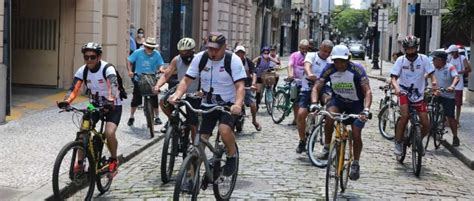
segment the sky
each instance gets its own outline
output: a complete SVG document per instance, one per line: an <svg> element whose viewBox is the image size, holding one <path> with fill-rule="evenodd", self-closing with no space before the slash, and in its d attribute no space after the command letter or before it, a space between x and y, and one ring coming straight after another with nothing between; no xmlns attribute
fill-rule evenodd
<svg viewBox="0 0 474 201"><path fill-rule="evenodd" d="M355 9L360 9L360 6L361 0L350 0L351 4L351 7ZM335 4L338 5L342 5L343 0L335 0Z"/></svg>

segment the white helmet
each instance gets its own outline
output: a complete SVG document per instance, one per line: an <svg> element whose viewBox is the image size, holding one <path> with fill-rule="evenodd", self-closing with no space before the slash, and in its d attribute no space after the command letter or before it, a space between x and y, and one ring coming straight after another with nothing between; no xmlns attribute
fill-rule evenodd
<svg viewBox="0 0 474 201"><path fill-rule="evenodd" d="M337 59L341 59L348 60L350 55L350 52L346 45L336 45L332 50L331 54L331 58L332 60Z"/></svg>
<svg viewBox="0 0 474 201"><path fill-rule="evenodd" d="M459 50L457 46L453 44L454 45L450 45L446 51L447 53L458 52L459 52Z"/></svg>
<svg viewBox="0 0 474 201"><path fill-rule="evenodd" d="M189 50L190 50L194 49L196 45L194 40L191 38L183 38L178 42L177 47L178 51Z"/></svg>

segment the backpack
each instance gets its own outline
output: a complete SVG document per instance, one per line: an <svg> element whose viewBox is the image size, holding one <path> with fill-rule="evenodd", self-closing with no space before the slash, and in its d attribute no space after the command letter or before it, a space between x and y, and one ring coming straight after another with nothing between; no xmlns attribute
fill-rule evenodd
<svg viewBox="0 0 474 201"><path fill-rule="evenodd" d="M232 79L233 79L231 67L232 53L226 51L224 57L224 67L225 71L229 74ZM201 59L199 63L199 72L201 72L205 67L209 58L209 56L207 52L204 52Z"/></svg>
<svg viewBox="0 0 474 201"><path fill-rule="evenodd" d="M115 72L117 76L118 87L120 95L120 98L121 100L129 98L127 96L127 94L125 88L123 87L123 83L122 79L120 75L113 65L109 63L107 63L103 69L102 74L105 79L107 79L106 75L106 71L108 68L109 67L114 67ZM83 77L83 81L86 82L88 73L88 71L87 67L84 68Z"/></svg>

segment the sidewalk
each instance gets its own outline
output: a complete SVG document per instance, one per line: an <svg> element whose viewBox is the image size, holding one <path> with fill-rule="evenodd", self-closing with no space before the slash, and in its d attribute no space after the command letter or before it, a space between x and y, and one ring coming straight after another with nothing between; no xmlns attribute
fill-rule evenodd
<svg viewBox="0 0 474 201"><path fill-rule="evenodd" d="M446 128L448 133L444 135L445 141L441 144L447 149L455 156L471 169L474 169L474 125L471 120L474 119L474 106L464 101L463 104L464 104L461 110L460 124L461 126L458 130L458 135L460 139L461 145L458 147L452 147L452 136L450 128ZM355 62L361 61L359 63L363 64L366 68L367 73L370 78L377 79L383 81L389 81L390 77L390 71L394 64L384 61L382 75L380 75L380 70L373 70L372 67L373 65L371 60L368 59L364 61L355 60ZM464 97L466 97L467 89L468 88L464 88ZM379 90L377 89L371 89L374 90Z"/></svg>

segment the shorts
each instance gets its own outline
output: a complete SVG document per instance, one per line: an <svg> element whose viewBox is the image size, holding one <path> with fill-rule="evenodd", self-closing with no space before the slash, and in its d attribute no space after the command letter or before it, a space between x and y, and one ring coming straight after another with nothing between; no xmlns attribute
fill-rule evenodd
<svg viewBox="0 0 474 201"><path fill-rule="evenodd" d="M188 125L197 126L199 122L197 114L193 111L188 109L186 111L186 122ZM185 100L189 102L193 108L198 109L201 107L201 99L199 98L192 98L186 97L186 99Z"/></svg>
<svg viewBox="0 0 474 201"><path fill-rule="evenodd" d="M299 94L298 102L297 102L299 107L309 109L311 102L311 91L301 91ZM320 92L319 95L320 101L322 97L324 95L331 96L331 89L330 87L325 85Z"/></svg>
<svg viewBox="0 0 474 201"><path fill-rule="evenodd" d="M108 112L105 117L105 122L111 122L118 126L120 122L122 113L122 106L120 105L116 105L114 109L114 110ZM91 118L94 123L94 125L99 121L100 117L100 113L98 112L97 112L93 114Z"/></svg>
<svg viewBox="0 0 474 201"><path fill-rule="evenodd" d="M446 117L455 118L455 99L447 98L443 97L439 97L439 99L444 111L444 113Z"/></svg>
<svg viewBox="0 0 474 201"><path fill-rule="evenodd" d="M143 103L143 98L140 91L138 83L134 81L133 93L133 97L131 103L131 107L137 107ZM158 108L158 96L156 95L152 96L150 96L151 100L151 101L153 108Z"/></svg>
<svg viewBox="0 0 474 201"><path fill-rule="evenodd" d="M336 107L339 109L339 113L354 114L359 114L363 111L364 107L363 101L355 101L349 102L341 100L335 97L332 97L330 101L328 102L327 107ZM347 125L355 124L354 125L359 128L363 128L365 126L365 122L364 122L359 119L354 118L350 118L342 122Z"/></svg>
<svg viewBox="0 0 474 201"><path fill-rule="evenodd" d="M207 114L203 114L202 118L206 120L201 122L201 126L199 132L202 134L207 134L212 135L213 130L216 125L216 124L219 120L219 124L224 124L228 126L233 130L236 118L230 114L226 112L218 111L214 111L212 112ZM204 110L209 109L204 106L201 106Z"/></svg>
<svg viewBox="0 0 474 201"><path fill-rule="evenodd" d="M461 106L463 101L463 90L455 90L455 106Z"/></svg>
<svg viewBox="0 0 474 201"><path fill-rule="evenodd" d="M251 91L253 90L247 89L245 91L244 103L247 107L251 105L251 104L256 102L256 100L253 92Z"/></svg>
<svg viewBox="0 0 474 201"><path fill-rule="evenodd" d="M419 101L414 103L409 101L408 97L405 95L400 95L399 99L400 105L405 105L409 103L415 108L417 112L427 112L427 105L425 101L423 100Z"/></svg>

